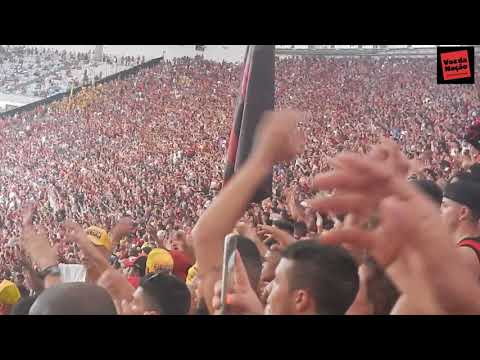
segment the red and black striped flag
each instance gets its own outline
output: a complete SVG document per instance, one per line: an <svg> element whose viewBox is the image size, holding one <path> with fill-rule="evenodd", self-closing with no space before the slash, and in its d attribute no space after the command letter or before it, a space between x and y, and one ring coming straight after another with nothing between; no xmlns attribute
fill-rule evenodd
<svg viewBox="0 0 480 360"><path fill-rule="evenodd" d="M234 115L234 120L228 144L226 164L224 178L224 183L226 183L247 159L250 153L253 143L256 128L262 116L265 111L273 110L274 106L274 85L275 67L274 45L249 45L247 48L244 63L243 76L237 106ZM272 195L272 175L270 174L258 189L256 194L251 202L259 202Z"/></svg>

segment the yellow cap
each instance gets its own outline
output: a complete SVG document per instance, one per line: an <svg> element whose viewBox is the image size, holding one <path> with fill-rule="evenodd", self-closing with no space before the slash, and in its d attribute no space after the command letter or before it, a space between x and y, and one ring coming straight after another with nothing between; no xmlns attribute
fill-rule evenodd
<svg viewBox="0 0 480 360"><path fill-rule="evenodd" d="M172 255L166 250L157 248L152 250L149 254L147 258L146 265L146 273L153 273L160 270L165 270L172 271L174 262Z"/></svg>
<svg viewBox="0 0 480 360"><path fill-rule="evenodd" d="M194 265L190 267L187 274L186 283L187 285L191 285L195 278L196 278L198 271L198 266L196 262Z"/></svg>
<svg viewBox="0 0 480 360"><path fill-rule="evenodd" d="M0 284L0 304L9 305L13 305L17 303L21 297L20 292L18 288L14 283L7 280L3 280Z"/></svg>
<svg viewBox="0 0 480 360"><path fill-rule="evenodd" d="M88 237L92 243L98 246L102 246L106 248L107 250L111 250L112 246L112 243L110 238L108 234L105 230L95 226L90 226L86 231Z"/></svg>

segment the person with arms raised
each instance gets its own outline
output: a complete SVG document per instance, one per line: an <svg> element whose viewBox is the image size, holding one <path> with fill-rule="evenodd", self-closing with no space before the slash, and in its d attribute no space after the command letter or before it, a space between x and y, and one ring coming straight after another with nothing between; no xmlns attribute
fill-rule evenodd
<svg viewBox="0 0 480 360"><path fill-rule="evenodd" d="M164 249L153 249L146 260L145 265L147 275L140 280L140 285L136 289L123 274L113 269L98 248L92 244L84 230L78 225L70 221L65 224L69 231L69 235L80 247L85 254L91 259L92 264L101 275L96 283L109 293L115 305L118 314L123 315L182 315L188 313L190 306L190 294L186 284L172 274L173 266L173 260L170 254Z"/></svg>
<svg viewBox="0 0 480 360"><path fill-rule="evenodd" d="M249 158L242 167L226 185L199 219L192 231L195 253L199 271L200 281L200 291L208 308L210 313L213 313L212 301L215 282L219 280L221 276L224 237L233 231L236 224L242 216L258 187L271 170L272 166L276 163L293 160L296 155L303 150L304 140L297 127L302 114L292 111L281 111L277 112L270 112L265 115L257 130L254 148Z"/></svg>
<svg viewBox="0 0 480 360"><path fill-rule="evenodd" d="M28 254L32 260L37 265L40 277L44 280L45 289L61 282L95 282L101 274L97 272L98 269L92 265L92 261L82 252L81 258L82 264L59 264L57 258L55 251L50 245L44 228L40 226L33 226L33 217L35 210L35 206L31 203L24 212L22 244ZM112 241L106 231L97 227L89 227L87 230L87 237L91 244L96 247L106 260L111 256L112 243L116 243L126 234L132 230L132 221L127 218L122 218L112 232L113 237Z"/></svg>
<svg viewBox="0 0 480 360"><path fill-rule="evenodd" d="M318 189L336 189L336 193L332 197L309 200L307 205L318 211L331 211L337 213L349 213L361 216L365 216L376 212L379 218L378 226L374 229L356 228L346 228L326 234L321 238L324 244L348 243L365 249L386 272L402 295L404 301L401 307L391 311L400 314L480 314L480 289L478 285L478 277L461 258L453 241L454 237L440 215L434 202L419 191L415 185L408 182L403 175L407 162L395 144L382 144L375 147L368 156L349 154L338 155L332 162L335 168L332 172L317 176L314 182Z"/></svg>

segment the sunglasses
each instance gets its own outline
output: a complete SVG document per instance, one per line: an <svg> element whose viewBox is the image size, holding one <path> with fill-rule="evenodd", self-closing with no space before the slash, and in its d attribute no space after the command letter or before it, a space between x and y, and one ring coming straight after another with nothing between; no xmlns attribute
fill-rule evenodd
<svg viewBox="0 0 480 360"><path fill-rule="evenodd" d="M145 282L149 282L153 281L157 278L161 276L168 275L172 275L172 271L168 269L160 269L153 273L146 275L144 279Z"/></svg>

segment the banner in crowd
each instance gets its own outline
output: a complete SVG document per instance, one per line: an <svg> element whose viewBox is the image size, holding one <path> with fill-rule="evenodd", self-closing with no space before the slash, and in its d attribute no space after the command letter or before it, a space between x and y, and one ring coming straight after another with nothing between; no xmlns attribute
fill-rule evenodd
<svg viewBox="0 0 480 360"><path fill-rule="evenodd" d="M234 115L234 119L227 150L227 156L224 177L224 183L226 183L247 159L252 148L256 128L262 116L265 111L273 110L274 106L275 49L275 45L249 45L247 48L244 63L243 76L239 95ZM272 174L270 173L258 190L251 202L259 202L272 195Z"/></svg>

